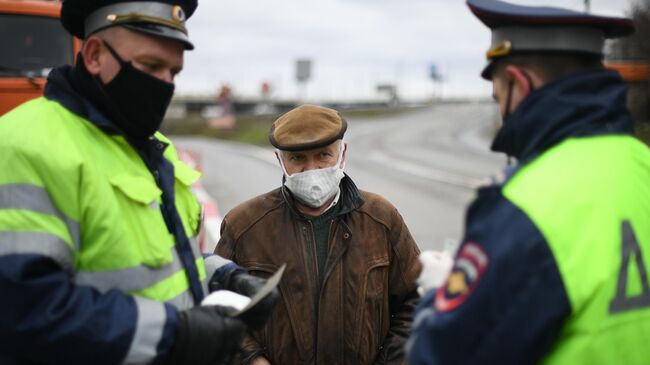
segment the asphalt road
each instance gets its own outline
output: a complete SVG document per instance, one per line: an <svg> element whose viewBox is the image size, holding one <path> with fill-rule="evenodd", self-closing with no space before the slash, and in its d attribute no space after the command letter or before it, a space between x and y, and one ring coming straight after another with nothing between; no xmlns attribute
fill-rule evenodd
<svg viewBox="0 0 650 365"><path fill-rule="evenodd" d="M505 166L505 156L489 152L489 138L496 114L495 106L489 103L439 105L425 110L376 119L350 120L346 141L348 145L346 171L361 189L382 194L398 208L421 249L441 249L447 244L457 244L462 237L465 207L472 199L475 187L485 179ZM204 173L203 184L206 191L216 199L222 216L239 203L275 188L281 184L281 171L271 148L263 148L210 139L179 137L174 139L177 146L201 153Z"/></svg>

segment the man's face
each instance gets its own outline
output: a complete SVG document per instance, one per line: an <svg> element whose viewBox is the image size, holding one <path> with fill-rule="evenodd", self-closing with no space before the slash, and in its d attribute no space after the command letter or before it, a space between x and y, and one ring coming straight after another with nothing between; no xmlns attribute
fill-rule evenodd
<svg viewBox="0 0 650 365"><path fill-rule="evenodd" d="M175 76L183 69L183 61L184 47L180 42L164 38L144 34L119 27L107 29L107 33L97 33L96 36L105 41L113 48L124 61L131 62L134 67L163 81L173 84ZM111 54L102 42L99 42L100 52L98 61L98 74L104 83L110 82L120 70L120 64Z"/></svg>
<svg viewBox="0 0 650 365"><path fill-rule="evenodd" d="M282 151L280 154L280 158L282 158L286 171L289 175L306 171L331 167L335 166L338 161L338 157L340 153L340 148L343 148L342 142L335 142L325 147L302 151ZM343 164L343 157L341 162Z"/></svg>

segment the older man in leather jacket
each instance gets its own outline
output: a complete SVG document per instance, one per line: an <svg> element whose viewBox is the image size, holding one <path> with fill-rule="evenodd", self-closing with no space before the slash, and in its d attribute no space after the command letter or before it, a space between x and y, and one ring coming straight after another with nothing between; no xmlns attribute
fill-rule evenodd
<svg viewBox="0 0 650 365"><path fill-rule="evenodd" d="M283 173L283 186L239 205L226 215L222 227L222 237L215 251L249 269L251 273L265 277L276 271L284 262L288 265L280 286L281 300L268 324L262 330L251 333L242 346L243 364L403 364L404 360L403 347L412 322L412 312L418 299L415 281L420 270L419 251L398 210L381 196L357 189L351 178L343 173L346 145L342 140L348 123L334 110L314 105L303 105L287 113L274 122L269 135L270 142L277 148L276 154Z"/></svg>

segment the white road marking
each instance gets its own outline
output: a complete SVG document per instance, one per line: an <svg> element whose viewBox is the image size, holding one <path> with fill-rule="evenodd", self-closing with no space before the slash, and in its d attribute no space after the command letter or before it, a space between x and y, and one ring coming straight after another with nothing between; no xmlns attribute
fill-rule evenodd
<svg viewBox="0 0 650 365"><path fill-rule="evenodd" d="M371 159L386 165L388 165L392 168L408 174L433 181L470 189L475 189L482 185L485 183L485 179L465 176L439 169L428 167L423 167L417 164L403 160L395 158L383 152L377 151L373 151L370 155Z"/></svg>

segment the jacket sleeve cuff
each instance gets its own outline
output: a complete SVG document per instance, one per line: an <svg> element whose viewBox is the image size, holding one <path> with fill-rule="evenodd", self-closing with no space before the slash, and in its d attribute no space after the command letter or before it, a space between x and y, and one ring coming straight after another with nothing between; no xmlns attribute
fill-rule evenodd
<svg viewBox="0 0 650 365"><path fill-rule="evenodd" d="M203 256L204 260L204 264L206 272L206 277L213 278L218 273L223 273L223 270L229 270L227 265L234 264L232 261L215 254L204 254Z"/></svg>
<svg viewBox="0 0 650 365"><path fill-rule="evenodd" d="M176 313L171 311L168 304L162 303L149 299L133 296L137 309L137 318L135 326L135 332L132 339L129 350L124 361L125 364L131 364L148 363L155 360L159 357L161 351L169 351L173 342L177 325L177 318Z"/></svg>
<svg viewBox="0 0 650 365"><path fill-rule="evenodd" d="M206 276L209 275L208 264L209 264L213 267L212 274L208 283L208 288L210 292L228 287L230 280L235 274L244 273L249 273L246 269L238 265L231 261L216 255L214 255L205 260L206 264ZM218 267L212 264L216 262L221 264Z"/></svg>

